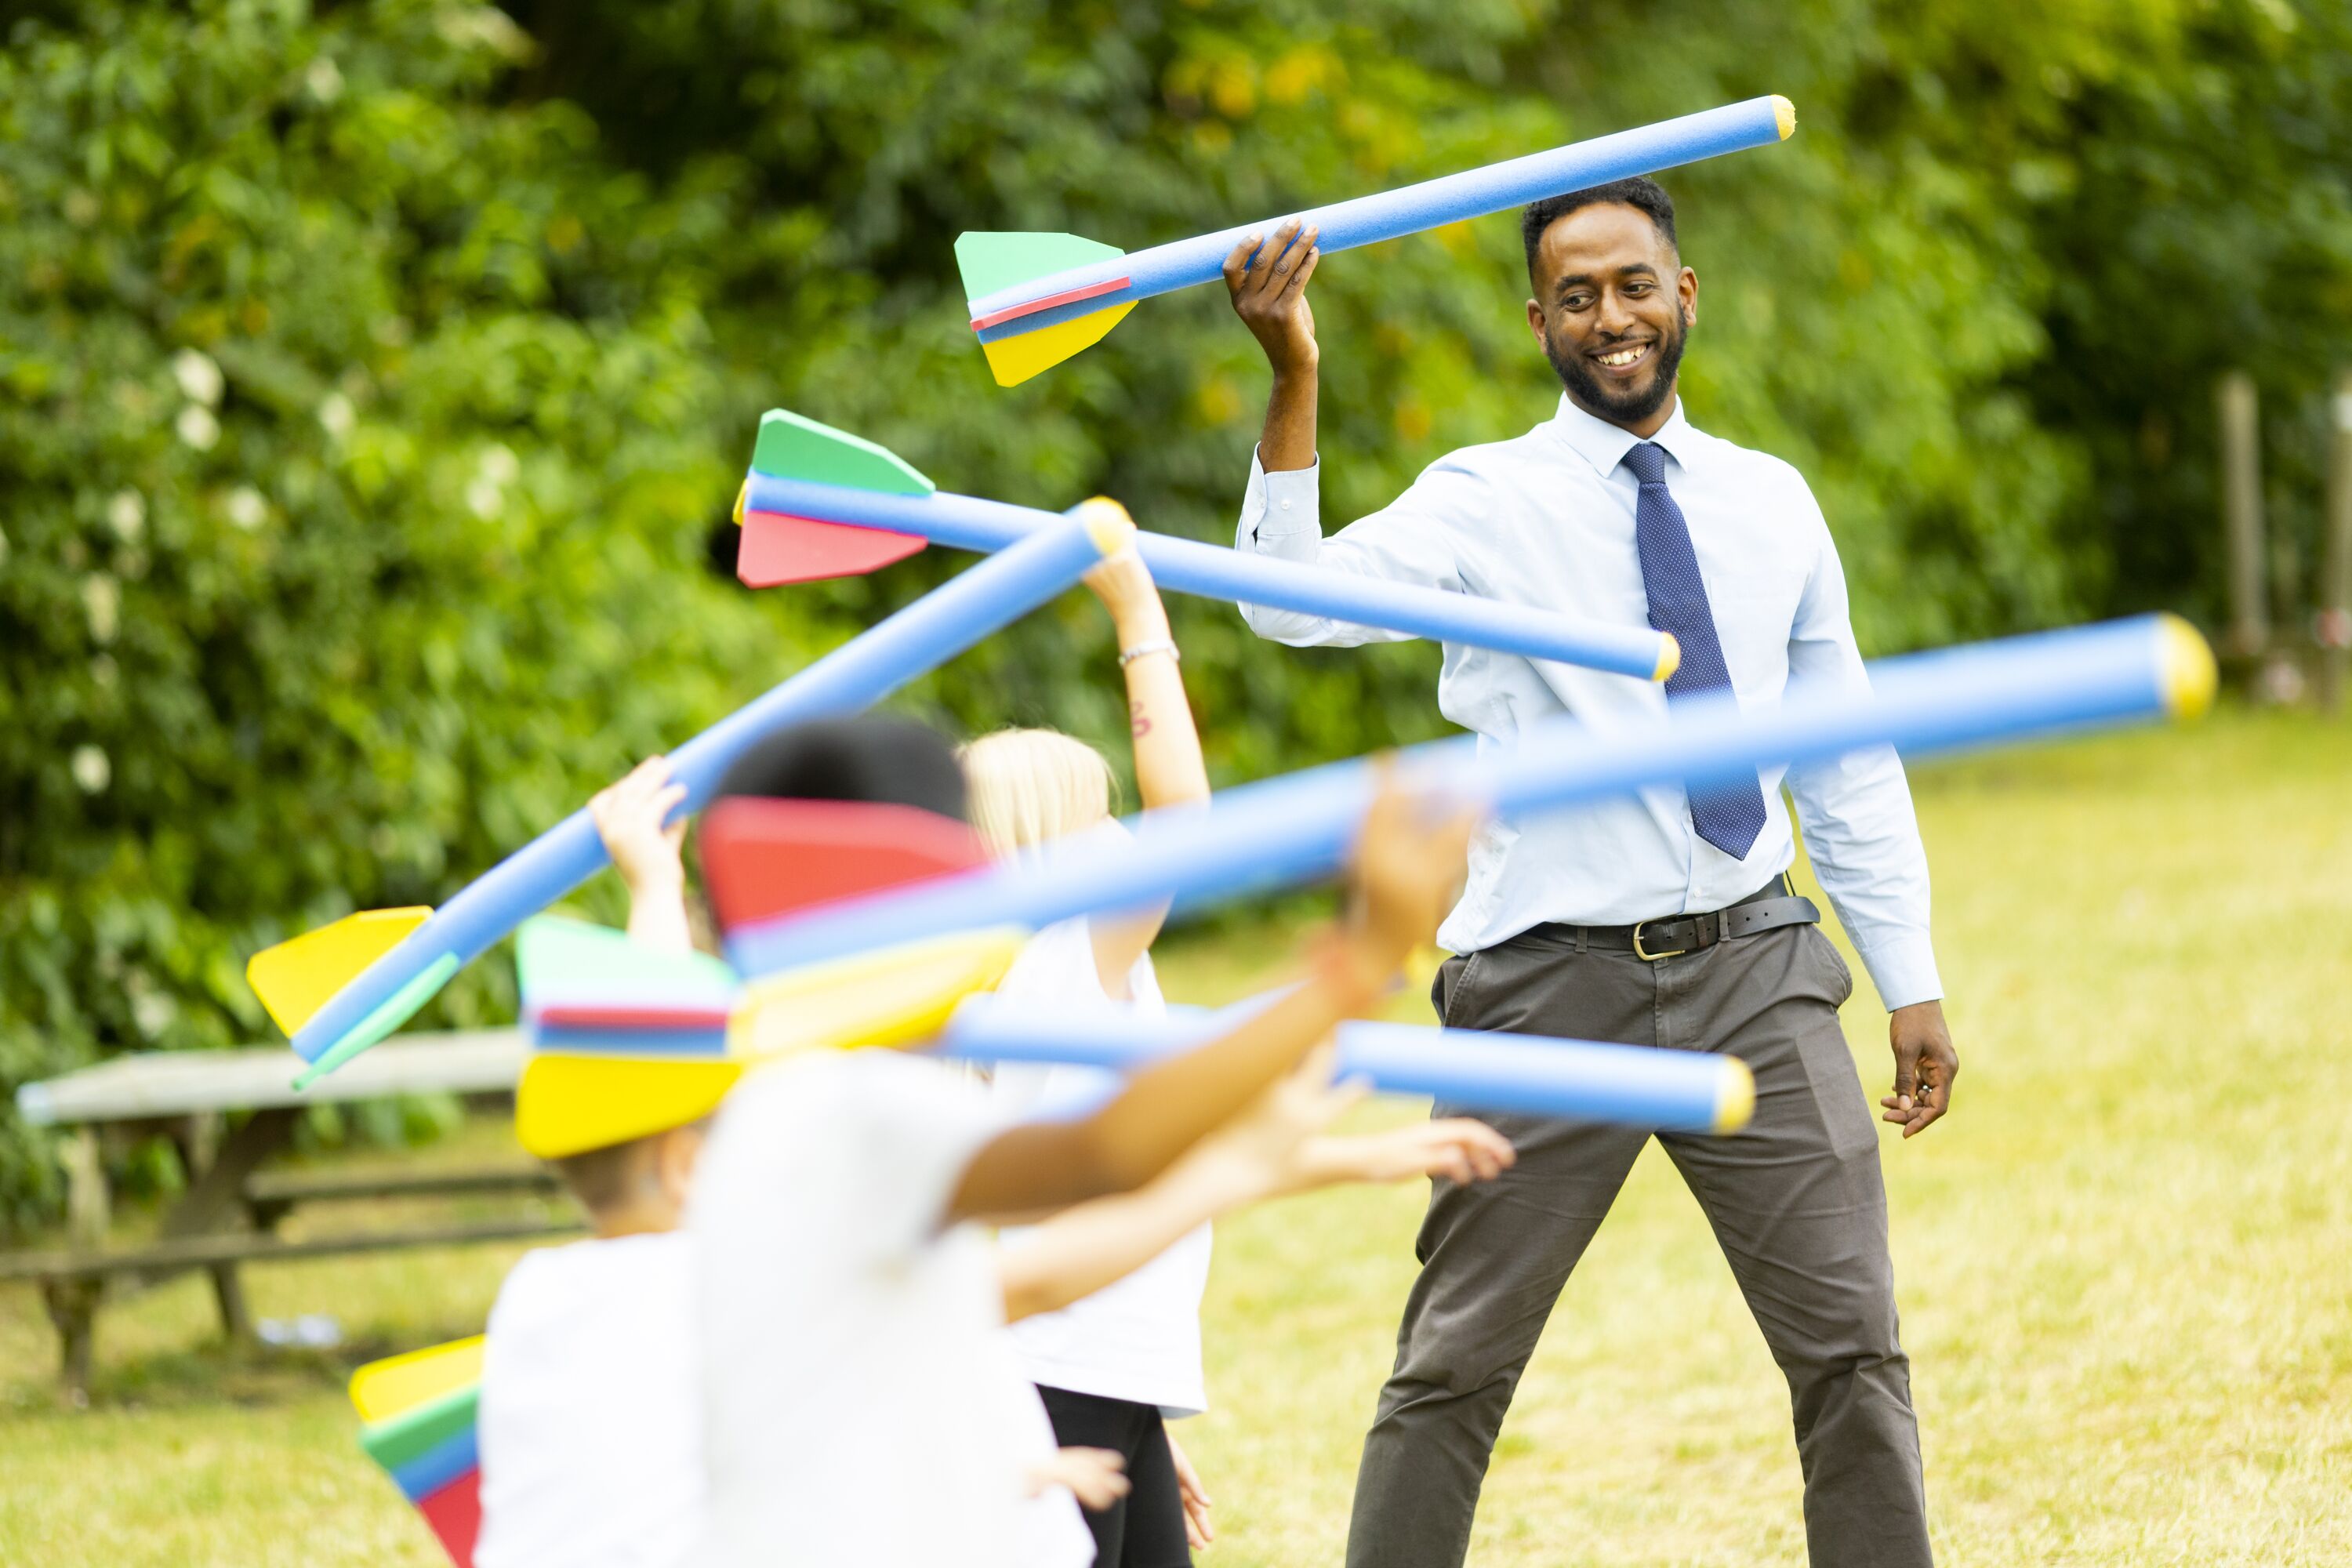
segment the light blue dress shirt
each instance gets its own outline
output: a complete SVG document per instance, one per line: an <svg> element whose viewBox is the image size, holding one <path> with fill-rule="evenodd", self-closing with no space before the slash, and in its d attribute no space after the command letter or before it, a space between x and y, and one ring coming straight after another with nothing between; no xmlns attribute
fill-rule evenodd
<svg viewBox="0 0 2352 1568"><path fill-rule="evenodd" d="M1892 749L1879 748L1801 767L1763 771L1768 821L1744 859L1736 859L1696 836L1679 784L1600 804L1487 823L1472 845L1465 892L1439 931L1440 944L1457 953L1491 946L1547 921L1606 926L1727 907L1792 864L1795 841L1780 790L1785 777L1818 878L1890 1009L1942 995L1929 933L1929 876L1905 774ZM1236 547L1378 578L1429 585L1637 627L1649 624L1633 527L1638 484L1620 460L1640 437L1580 410L1563 395L1557 416L1516 439L1461 449L1431 465L1391 506L1322 537L1317 468L1266 474L1254 457ZM1653 440L1668 453L1666 481L1688 523L1739 707L1749 713L1775 709L1791 680L1867 689L1837 551L1808 485L1790 464L1696 431L1678 407ZM1663 724L1667 709L1662 685L1451 643L1444 645L1439 710L1489 747L1565 711L1598 732ZM1293 646L1352 646L1405 637L1303 614L1243 605L1244 620L1261 637Z"/></svg>

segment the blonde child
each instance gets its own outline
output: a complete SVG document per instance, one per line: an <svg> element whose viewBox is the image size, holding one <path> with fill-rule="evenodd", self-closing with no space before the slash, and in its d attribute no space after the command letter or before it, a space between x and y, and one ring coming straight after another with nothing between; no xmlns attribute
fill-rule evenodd
<svg viewBox="0 0 2352 1568"><path fill-rule="evenodd" d="M856 1564L861 1568L1015 1568L1024 1562L1017 1440L1022 1385L1003 1326L1008 1287L982 1226L1145 1187L1294 1069L1339 1020L1378 1002L1450 900L1470 826L1466 815L1434 824L1422 803L1385 791L1367 816L1351 871L1352 909L1302 985L1204 1046L1139 1069L1111 1099L1082 1115L1010 1125L936 1064L878 1049L794 1058L751 1073L715 1123L691 1205L708 1489L701 1563ZM933 760L906 727L869 721L808 726L753 750L723 784L720 794L891 800L961 816L961 799L907 798L890 781L932 773Z"/></svg>
<svg viewBox="0 0 2352 1568"><path fill-rule="evenodd" d="M1213 1248L1210 1227L1123 1213L1102 1226L1148 1261L1062 1310L1009 1314L1024 1370L1038 1386L1059 1443L1115 1451L1124 1458L1129 1489L1107 1508L1089 1509L1099 1568L1176 1568L1213 1538L1205 1489L1164 1423L1206 1408L1198 1315ZM1143 806L1158 811L1205 805L1211 792L1165 610L1144 563L1131 548L1108 559L1085 579L1113 619L1127 689L1135 773ZM1085 742L1049 729L1012 729L980 738L961 750L973 825L992 854L1012 858L1059 838L1122 832L1112 817L1114 777L1107 759ZM1490 1176L1511 1158L1508 1143L1476 1121L1428 1122L1374 1138L1312 1136L1339 1107L1339 1099L1307 1089L1292 1114L1301 1121L1275 1187L1289 1192L1333 1183L1444 1174L1463 1180ZM1087 1005L1121 1004L1148 1017L1166 1011L1149 952L1167 913L1163 908L1064 922L1037 932L997 989L1000 995ZM1101 1098L1117 1081L1115 1075L1077 1068L1003 1067L994 1076L994 1094L1010 1115L1040 1115ZM1171 1183L1189 1196L1156 1212L1208 1217L1272 1193L1171 1172ZM1055 1242L1035 1231L1007 1231L1003 1248L1009 1264Z"/></svg>

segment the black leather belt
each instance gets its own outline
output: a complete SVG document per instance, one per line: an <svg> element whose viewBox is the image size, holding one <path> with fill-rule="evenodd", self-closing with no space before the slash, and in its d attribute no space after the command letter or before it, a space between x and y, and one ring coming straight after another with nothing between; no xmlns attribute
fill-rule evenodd
<svg viewBox="0 0 2352 1568"><path fill-rule="evenodd" d="M1606 950L1629 951L1649 963L1706 950L1720 942L1794 925L1820 923L1820 910L1809 898L1794 895L1785 875L1724 910L1648 920L1633 925L1598 926L1550 923L1535 927L1531 934Z"/></svg>

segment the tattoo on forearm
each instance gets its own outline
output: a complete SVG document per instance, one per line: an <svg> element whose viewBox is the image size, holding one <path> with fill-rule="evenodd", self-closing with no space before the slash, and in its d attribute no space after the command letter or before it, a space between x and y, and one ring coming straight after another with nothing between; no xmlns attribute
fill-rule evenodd
<svg viewBox="0 0 2352 1568"><path fill-rule="evenodd" d="M1152 725L1141 701L1130 701L1131 732L1134 738L1139 739L1149 734Z"/></svg>

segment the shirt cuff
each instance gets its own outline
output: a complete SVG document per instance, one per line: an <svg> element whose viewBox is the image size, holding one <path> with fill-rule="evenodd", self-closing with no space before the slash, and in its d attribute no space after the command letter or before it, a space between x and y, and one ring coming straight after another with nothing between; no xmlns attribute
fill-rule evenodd
<svg viewBox="0 0 2352 1568"><path fill-rule="evenodd" d="M1262 540L1305 534L1319 536L1319 456L1309 468L1270 472L1264 470L1254 447L1247 512L1255 519L1253 531Z"/></svg>
<svg viewBox="0 0 2352 1568"><path fill-rule="evenodd" d="M1887 1010L1940 999L1944 994L1930 939L1926 931L1892 934L1866 948L1856 946Z"/></svg>

